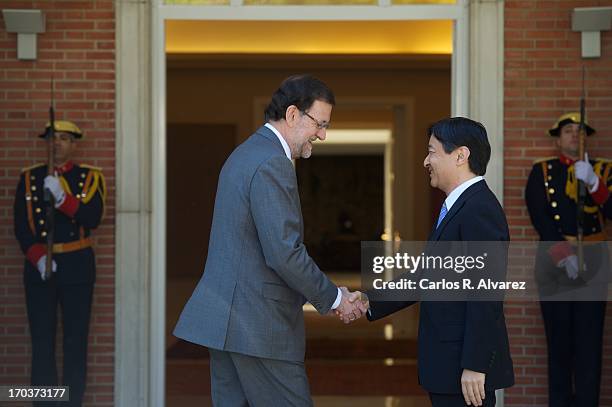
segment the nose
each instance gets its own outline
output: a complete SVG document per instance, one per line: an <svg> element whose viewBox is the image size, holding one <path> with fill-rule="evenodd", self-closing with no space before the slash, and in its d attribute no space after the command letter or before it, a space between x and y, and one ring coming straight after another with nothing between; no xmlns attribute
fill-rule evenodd
<svg viewBox="0 0 612 407"><path fill-rule="evenodd" d="M426 155L424 159L423 165L426 169L429 165L429 155Z"/></svg>
<svg viewBox="0 0 612 407"><path fill-rule="evenodd" d="M324 141L326 138L326 130L324 127L317 132L317 136L320 140Z"/></svg>

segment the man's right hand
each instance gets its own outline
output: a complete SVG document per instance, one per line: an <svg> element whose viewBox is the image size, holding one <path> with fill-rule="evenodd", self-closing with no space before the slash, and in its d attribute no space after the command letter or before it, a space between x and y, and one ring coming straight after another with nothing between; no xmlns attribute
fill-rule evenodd
<svg viewBox="0 0 612 407"><path fill-rule="evenodd" d="M54 197L55 203L56 208L60 206L63 202L65 198L65 193L62 187L58 177L54 175L47 175L44 180L44 188L48 189Z"/></svg>
<svg viewBox="0 0 612 407"><path fill-rule="evenodd" d="M38 261L37 264L37 268L41 276L41 278L44 282L46 279L46 265L47 255L43 255ZM57 269L57 265L55 261L56 260L52 260L52 272L56 273Z"/></svg>
<svg viewBox="0 0 612 407"><path fill-rule="evenodd" d="M590 191L595 189L599 182L599 179L595 173L593 168L588 159L588 154L586 154L585 160L576 161L574 165L575 167L575 174L576 178L584 182L588 187Z"/></svg>
<svg viewBox="0 0 612 407"><path fill-rule="evenodd" d="M341 287L342 296L340 304L335 310L335 314L345 323L347 324L360 318L366 313L369 307L369 303L361 301L362 293L357 291L351 293L346 287Z"/></svg>

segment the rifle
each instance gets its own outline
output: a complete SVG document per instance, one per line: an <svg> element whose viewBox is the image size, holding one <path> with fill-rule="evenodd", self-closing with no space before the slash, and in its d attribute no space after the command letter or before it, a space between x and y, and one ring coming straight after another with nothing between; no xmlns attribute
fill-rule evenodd
<svg viewBox="0 0 612 407"><path fill-rule="evenodd" d="M579 275L582 275L584 271L584 209L586 197L586 187L583 181L577 179L577 236L577 255L578 259ZM580 113L579 136L579 160L585 160L585 139L586 135L585 118L585 69L583 65L582 78L582 95L580 101Z"/></svg>
<svg viewBox="0 0 612 407"><path fill-rule="evenodd" d="M55 202L53 194L46 188L44 190L44 199L46 206L47 242L46 240L47 252L45 274L45 281L50 280L52 269L54 233L55 207ZM52 76L51 81L51 104L49 108L49 125L46 136L48 156L47 163L47 175L54 175L54 161L55 149L54 145L55 137L55 124L54 101L54 79Z"/></svg>

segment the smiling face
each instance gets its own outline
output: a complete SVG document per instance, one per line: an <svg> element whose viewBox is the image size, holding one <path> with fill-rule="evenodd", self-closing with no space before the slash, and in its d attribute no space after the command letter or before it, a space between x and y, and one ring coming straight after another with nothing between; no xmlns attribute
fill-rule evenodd
<svg viewBox="0 0 612 407"><path fill-rule="evenodd" d="M441 142L436 137L432 135L429 140L428 149L428 153L424 160L424 166L429 173L430 179L430 185L443 191L448 195L456 185L458 176L457 159L460 153L458 148L450 153L446 153Z"/></svg>
<svg viewBox="0 0 612 407"><path fill-rule="evenodd" d="M332 105L322 101L316 100L305 113L298 110L296 106L290 106L287 110L288 122L290 130L287 135L287 143L290 147L292 158L309 158L312 153L312 143L318 139L321 140L326 140L326 127L330 121L332 109Z"/></svg>

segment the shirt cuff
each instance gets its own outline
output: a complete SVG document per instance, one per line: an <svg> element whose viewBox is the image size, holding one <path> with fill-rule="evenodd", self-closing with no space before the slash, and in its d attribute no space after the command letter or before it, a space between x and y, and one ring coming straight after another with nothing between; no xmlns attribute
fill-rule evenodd
<svg viewBox="0 0 612 407"><path fill-rule="evenodd" d="M597 205L601 205L605 203L608 199L609 193L604 182L598 177L596 184L589 192L593 200Z"/></svg>
<svg viewBox="0 0 612 407"><path fill-rule="evenodd" d="M559 262L569 256L573 254L573 251L568 241L562 241L555 244L549 248L548 252L555 265L558 266Z"/></svg>
<svg viewBox="0 0 612 407"><path fill-rule="evenodd" d="M596 177L596 182L594 183L592 187L590 187L589 192L591 194L598 190L600 182L599 177Z"/></svg>
<svg viewBox="0 0 612 407"><path fill-rule="evenodd" d="M337 288L338 292L337 293L337 297L332 306L331 309L334 310L339 307L342 297L342 292L340 288Z"/></svg>
<svg viewBox="0 0 612 407"><path fill-rule="evenodd" d="M78 199L71 195L66 194L64 201L57 209L66 215L72 218L76 213L78 209L80 204Z"/></svg>
<svg viewBox="0 0 612 407"><path fill-rule="evenodd" d="M44 244L37 243L33 245L27 250L26 254L26 258L35 266L37 266L38 261L45 255L46 255L46 247Z"/></svg>

